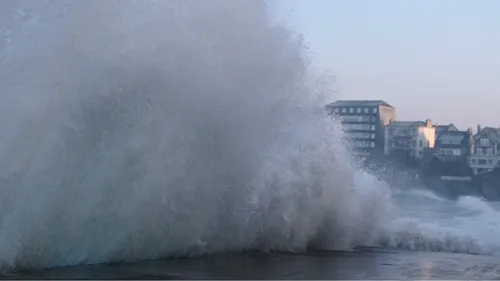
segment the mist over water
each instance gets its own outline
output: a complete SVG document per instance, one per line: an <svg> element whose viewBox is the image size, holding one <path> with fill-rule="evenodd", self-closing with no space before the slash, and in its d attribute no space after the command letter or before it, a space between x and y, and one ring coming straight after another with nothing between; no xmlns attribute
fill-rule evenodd
<svg viewBox="0 0 500 281"><path fill-rule="evenodd" d="M16 1L1 1L0 64L0 181L0 263L3 268L43 267L192 255L224 251L263 250L301 250L311 244L327 249L346 249L373 239L383 212L384 186L351 166L348 153L342 144L340 128L321 109L326 101L330 83L311 71L302 41L286 28L269 23L266 2L257 0L179 1L88 0L84 1Z"/></svg>

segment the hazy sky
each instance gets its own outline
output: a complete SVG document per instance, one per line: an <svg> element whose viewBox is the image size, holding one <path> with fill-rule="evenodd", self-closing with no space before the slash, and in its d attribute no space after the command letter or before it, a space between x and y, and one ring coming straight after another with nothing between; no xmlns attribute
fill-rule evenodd
<svg viewBox="0 0 500 281"><path fill-rule="evenodd" d="M320 66L334 72L338 80L336 89L340 99L383 99L397 108L398 120L410 120L431 118L434 122L445 123L453 122L462 129L479 124L500 127L500 0L282 0L281 12L286 14L294 27L305 36L315 54L315 62Z"/></svg>

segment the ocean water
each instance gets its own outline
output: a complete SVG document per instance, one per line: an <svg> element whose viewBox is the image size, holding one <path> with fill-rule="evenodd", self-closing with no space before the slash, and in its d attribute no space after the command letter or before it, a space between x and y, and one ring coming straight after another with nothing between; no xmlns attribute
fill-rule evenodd
<svg viewBox="0 0 500 281"><path fill-rule="evenodd" d="M392 188L355 164L339 124L325 113L322 106L334 99L334 85L328 77L314 69L304 38L271 18L268 1L142 0L5 0L0 2L0 268L5 277L58 278L152 278L156 276L179 278L336 278L410 276L425 267L433 277L474 276L493 276L498 253L498 206L468 196L451 202L424 190ZM342 271L339 265L354 264Z"/></svg>
<svg viewBox="0 0 500 281"><path fill-rule="evenodd" d="M497 230L499 204L484 202L476 198L465 197L453 202L439 197L427 190L415 190L402 194L397 194L394 199L401 210L400 214L407 218L394 222L408 227L404 231L413 233L412 238L396 236L399 241L387 246L359 247L349 251L318 251L298 252L222 254L192 258L164 259L131 263L121 263L59 268L55 269L15 272L1 277L8 279L269 279L312 279L316 280L329 279L372 279L427 280L431 279L444 280L497 280L500 276L500 258L495 250L496 244L494 237ZM412 226L408 226L408 219L412 221ZM415 226L420 226L417 232Z"/></svg>

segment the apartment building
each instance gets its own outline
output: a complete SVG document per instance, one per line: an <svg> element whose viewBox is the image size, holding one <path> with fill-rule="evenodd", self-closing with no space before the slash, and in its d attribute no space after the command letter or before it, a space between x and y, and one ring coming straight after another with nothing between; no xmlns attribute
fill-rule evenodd
<svg viewBox="0 0 500 281"><path fill-rule="evenodd" d="M357 154L368 155L378 151L381 153L383 152L384 138L384 126L396 118L396 108L381 100L340 100L329 104L326 107L329 113L340 121L348 139L354 150Z"/></svg>

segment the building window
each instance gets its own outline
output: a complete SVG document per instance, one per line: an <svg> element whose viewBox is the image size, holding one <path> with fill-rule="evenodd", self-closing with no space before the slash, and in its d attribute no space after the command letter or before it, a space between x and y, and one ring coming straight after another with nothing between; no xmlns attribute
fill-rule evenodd
<svg viewBox="0 0 500 281"><path fill-rule="evenodd" d="M356 109L357 113L361 113L361 108L358 108Z"/></svg>
<svg viewBox="0 0 500 281"><path fill-rule="evenodd" d="M490 140L485 138L481 139L480 140L480 144L483 146L489 146L490 144Z"/></svg>
<svg viewBox="0 0 500 281"><path fill-rule="evenodd" d="M447 154L455 156L461 156L461 150L459 149L448 149L448 153Z"/></svg>
<svg viewBox="0 0 500 281"><path fill-rule="evenodd" d="M349 113L354 113L354 108L349 108Z"/></svg>
<svg viewBox="0 0 500 281"><path fill-rule="evenodd" d="M342 113L346 113L346 108L342 108Z"/></svg>
<svg viewBox="0 0 500 281"><path fill-rule="evenodd" d="M493 160L491 159L486 160L488 161L488 165L492 165L493 164Z"/></svg>
<svg viewBox="0 0 500 281"><path fill-rule="evenodd" d="M419 145L421 147L423 147L423 141L421 139Z"/></svg>
<svg viewBox="0 0 500 281"><path fill-rule="evenodd" d="M487 148L486 154L489 155L493 155L493 148Z"/></svg>
<svg viewBox="0 0 500 281"><path fill-rule="evenodd" d="M371 135L371 139L375 139L375 134L373 132Z"/></svg>
<svg viewBox="0 0 500 281"><path fill-rule="evenodd" d="M378 112L378 108L373 108L373 113L377 113Z"/></svg>
<svg viewBox="0 0 500 281"><path fill-rule="evenodd" d="M370 141L370 145L373 149L375 147L375 143L372 141L371 143Z"/></svg>
<svg viewBox="0 0 500 281"><path fill-rule="evenodd" d="M364 113L369 113L369 109L368 108L364 108Z"/></svg>
<svg viewBox="0 0 500 281"><path fill-rule="evenodd" d="M471 158L471 164L474 164L474 166L477 162L475 158Z"/></svg>
<svg viewBox="0 0 500 281"><path fill-rule="evenodd" d="M441 139L441 144L450 144L450 141L447 139L443 139L442 141Z"/></svg>
<svg viewBox="0 0 500 281"><path fill-rule="evenodd" d="M335 113L339 113L339 108L335 108L334 111Z"/></svg>
<svg viewBox="0 0 500 281"><path fill-rule="evenodd" d="M486 159L478 159L478 164L481 165L486 165L487 163Z"/></svg>
<svg viewBox="0 0 500 281"><path fill-rule="evenodd" d="M375 125L371 125L371 130L374 131L375 131Z"/></svg>
<svg viewBox="0 0 500 281"><path fill-rule="evenodd" d="M376 122L376 118L372 116L371 119L372 122Z"/></svg>

